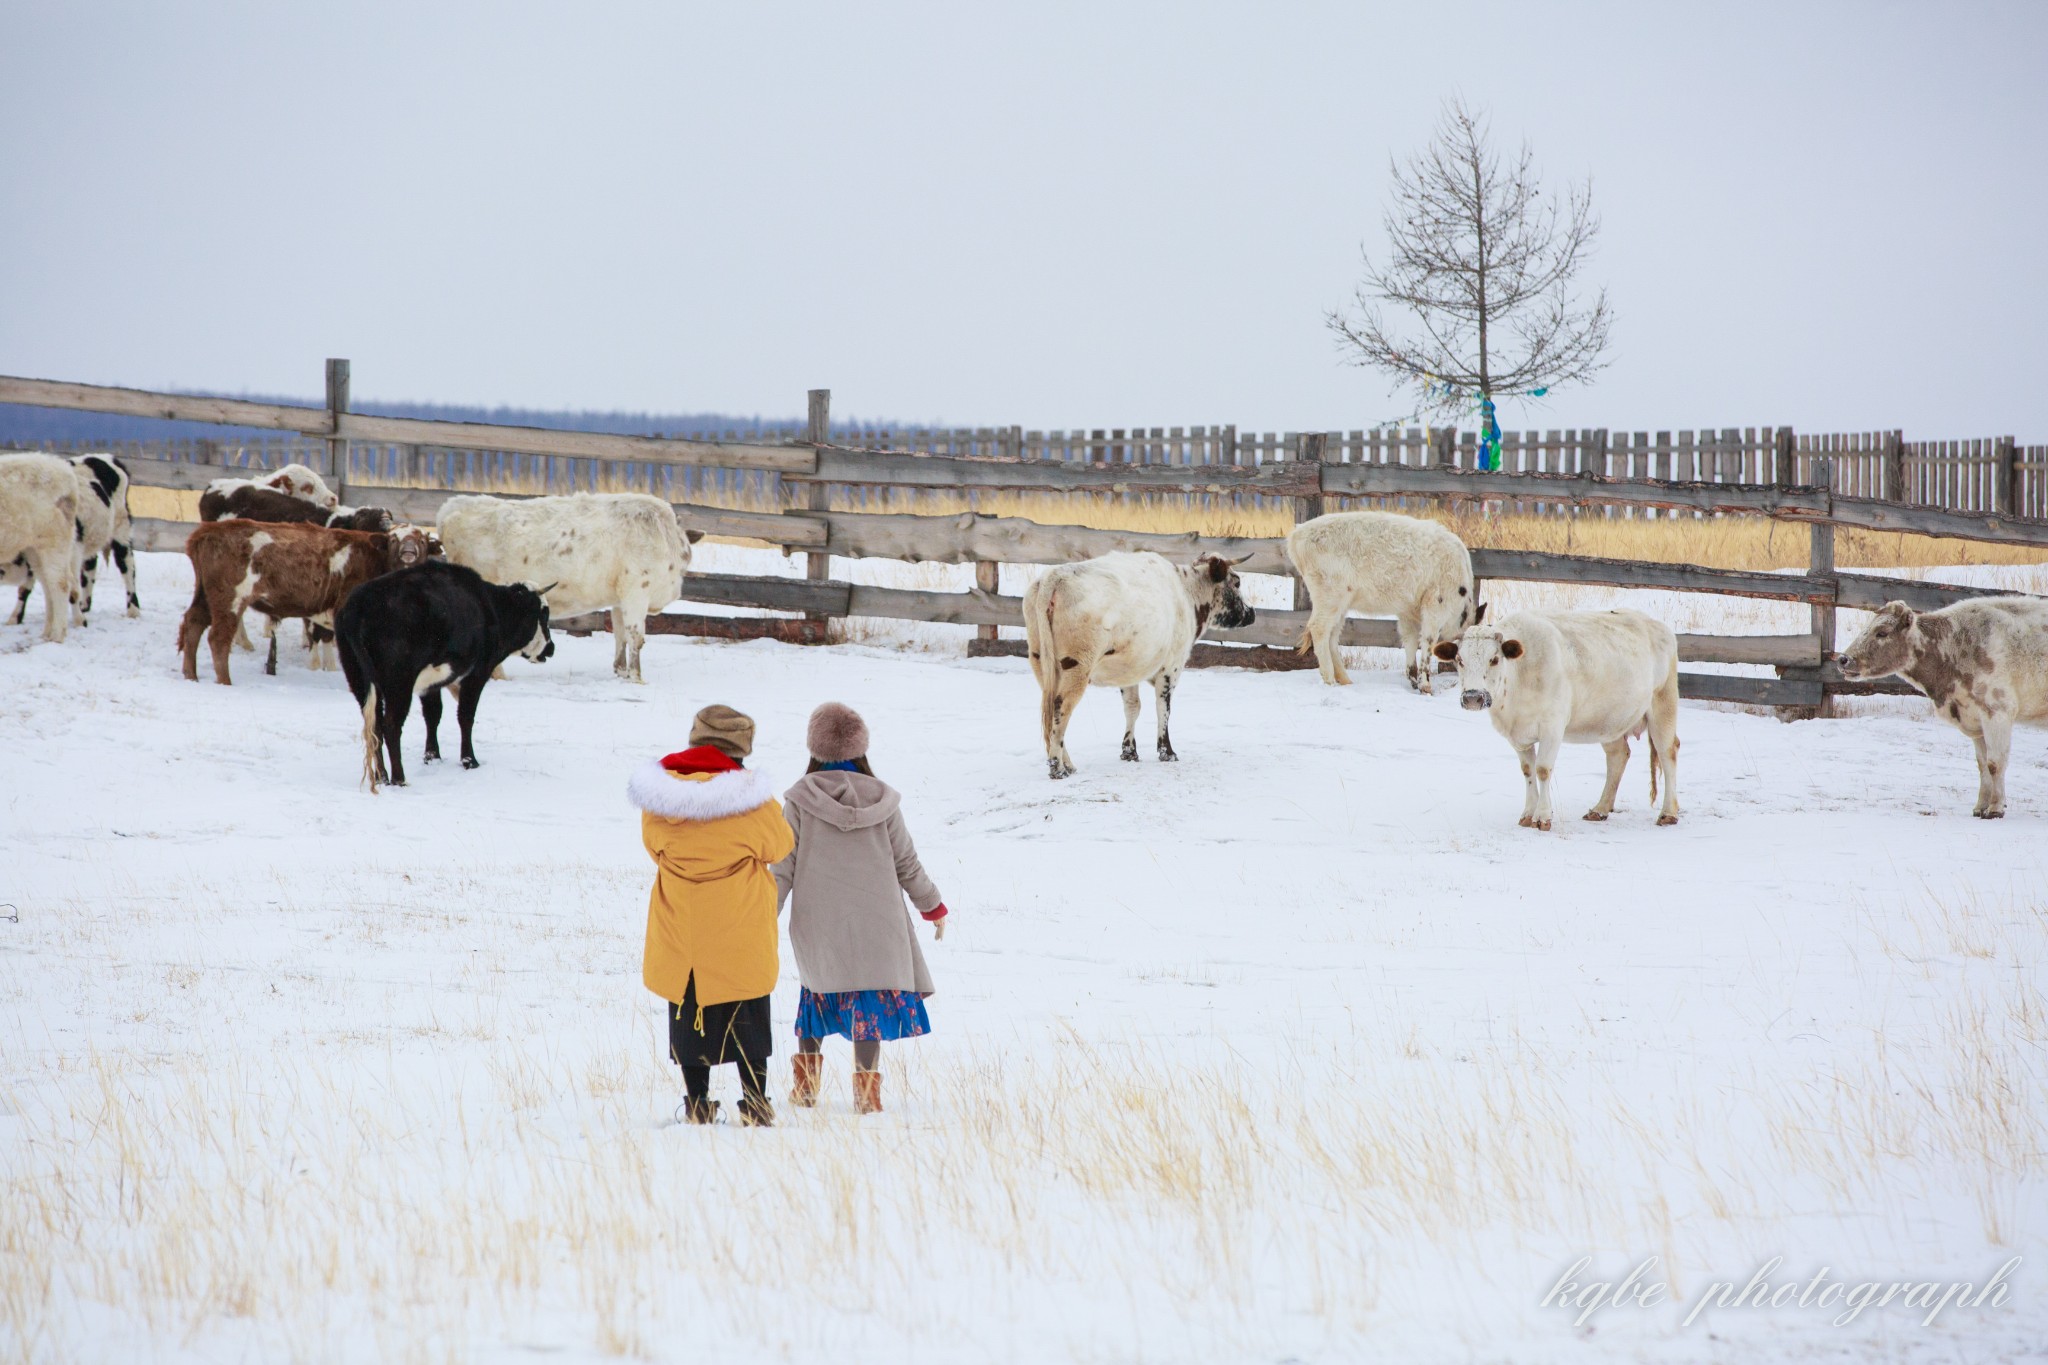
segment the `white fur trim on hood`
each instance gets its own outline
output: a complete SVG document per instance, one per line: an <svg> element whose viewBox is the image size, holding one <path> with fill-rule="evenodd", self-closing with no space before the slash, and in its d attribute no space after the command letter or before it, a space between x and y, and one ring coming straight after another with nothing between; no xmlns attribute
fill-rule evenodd
<svg viewBox="0 0 2048 1365"><path fill-rule="evenodd" d="M742 769L720 773L701 781L680 779L663 767L660 760L649 760L635 769L627 785L628 800L642 811L673 820L704 822L730 817L758 808L774 799L773 784L764 773Z"/></svg>

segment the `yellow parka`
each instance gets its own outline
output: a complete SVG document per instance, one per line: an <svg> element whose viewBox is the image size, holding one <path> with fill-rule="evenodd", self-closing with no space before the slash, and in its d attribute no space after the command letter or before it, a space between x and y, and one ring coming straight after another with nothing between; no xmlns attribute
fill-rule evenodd
<svg viewBox="0 0 2048 1365"><path fill-rule="evenodd" d="M643 984L666 1001L681 1002L692 973L696 979L696 1003L706 1006L767 995L779 974L776 882L768 867L791 853L795 837L766 777L750 771L677 774L653 760L634 772L628 794L641 811L643 843L659 871L650 896L643 966Z"/></svg>

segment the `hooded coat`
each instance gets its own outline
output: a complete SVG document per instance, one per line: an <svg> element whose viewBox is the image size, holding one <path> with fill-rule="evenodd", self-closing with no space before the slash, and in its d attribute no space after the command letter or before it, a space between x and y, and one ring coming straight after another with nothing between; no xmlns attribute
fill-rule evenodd
<svg viewBox="0 0 2048 1365"><path fill-rule="evenodd" d="M694 972L697 1004L705 1006L769 995L779 974L777 917L780 897L769 865L789 856L794 843L791 830L764 774L741 769L720 773L672 772L655 759L636 768L627 786L630 799L642 812L643 843L659 872L650 896L643 966L643 984L663 999L679 1003Z"/></svg>
<svg viewBox="0 0 2048 1365"><path fill-rule="evenodd" d="M785 816L795 838L794 851L772 868L779 895L791 896L790 938L802 985L818 994L852 991L897 990L929 995L935 990L902 898L906 892L921 913L937 908L943 898L922 867L900 811L900 793L877 778L848 770L811 773L786 792Z"/></svg>

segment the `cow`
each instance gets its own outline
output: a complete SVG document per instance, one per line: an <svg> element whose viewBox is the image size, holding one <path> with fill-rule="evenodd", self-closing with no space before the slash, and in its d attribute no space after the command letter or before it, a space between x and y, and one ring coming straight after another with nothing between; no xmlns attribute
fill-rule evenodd
<svg viewBox="0 0 2048 1365"><path fill-rule="evenodd" d="M545 662L554 652L544 591L523 583L492 585L471 569L444 561L432 561L376 579L354 592L338 613L337 626L344 675L362 716L363 776L374 795L380 783L406 785L400 747L413 696L418 695L427 731L423 762L437 761L442 686L456 692L462 767L479 767L473 746L473 726L482 691L496 668L515 652L534 662Z"/></svg>
<svg viewBox="0 0 2048 1365"><path fill-rule="evenodd" d="M1313 650L1325 685L1348 685L1351 680L1341 659L1340 636L1347 615L1352 612L1395 617L1408 684L1424 694L1433 693L1431 650L1439 643L1454 640L1472 620L1478 604L1469 551L1457 535L1435 522L1376 510L1327 514L1299 524L1285 540L1286 554L1310 595L1312 611L1297 652Z"/></svg>
<svg viewBox="0 0 2048 1365"><path fill-rule="evenodd" d="M238 519L270 523L297 523L323 525L335 529L374 532L390 531L396 523L390 510L376 507L353 508L337 504L329 509L309 499L246 481L216 481L198 500L201 522ZM333 668L331 619L316 617L305 622L305 641L312 651L311 666L316 669ZM261 633L270 641L266 672L274 675L276 662L275 621L267 617ZM234 646L248 651L254 648L244 625L238 627ZM430 556L441 553L438 540L429 545Z"/></svg>
<svg viewBox="0 0 2048 1365"><path fill-rule="evenodd" d="M555 617L609 609L615 646L614 671L619 678L640 683L646 617L679 597L698 533L683 533L669 504L648 494L578 494L513 500L480 495L449 497L438 514L437 529L451 561L475 569L493 582L553 581L548 604Z"/></svg>
<svg viewBox="0 0 2048 1365"><path fill-rule="evenodd" d="M2005 783L2014 723L2048 723L2048 599L2000 597L1962 601L1941 609L1916 613L1904 601L1889 601L1837 661L1844 678L1861 681L1897 674L1932 701L1938 713L1973 741L1980 775L1979 793L1971 814L1980 819L2001 819L2006 813Z"/></svg>
<svg viewBox="0 0 2048 1365"><path fill-rule="evenodd" d="M336 529L376 532L390 530L394 524L393 513L380 507L354 508L337 504L326 508L314 501L254 484L238 483L222 488L227 481L218 481L199 497L200 521L239 519L273 523L292 522L323 525Z"/></svg>
<svg viewBox="0 0 2048 1365"><path fill-rule="evenodd" d="M45 606L43 639L61 643L67 636L78 580L78 525L81 491L74 467L62 459L39 453L0 455L0 565L19 564L43 586Z"/></svg>
<svg viewBox="0 0 2048 1365"><path fill-rule="evenodd" d="M1583 818L1603 822L1610 815L1634 736L1649 731L1651 799L1655 801L1660 773L1665 789L1656 824L1675 825L1679 813L1676 790L1678 684L1676 636L1666 624L1634 611L1583 612L1529 611L1512 614L1487 627L1482 606L1457 641L1436 644L1434 657L1458 664L1462 707L1489 711L1494 728L1516 749L1526 783L1525 802L1519 825L1545 832L1553 828L1552 776L1562 743L1600 743L1606 755L1606 781L1600 800Z"/></svg>
<svg viewBox="0 0 2048 1365"><path fill-rule="evenodd" d="M427 561L432 539L426 531L404 525L386 533L351 532L311 526L232 520L199 525L189 536L186 549L194 570L194 597L180 625L178 641L185 679L197 681L196 655L201 633L207 634L217 683L228 686L230 645L244 610L254 609L274 618L315 617L335 612L357 586L388 572Z"/></svg>
<svg viewBox="0 0 2048 1365"><path fill-rule="evenodd" d="M100 554L110 552L124 579L127 600L126 615L139 616L132 524L128 506L129 476L125 466L111 454L93 453L69 457L78 491L74 520L75 558L77 581L72 596L78 625L86 626L95 590ZM12 582L18 584L18 601L8 623L21 624L37 576L25 557L19 556L0 569L0 584Z"/></svg>
<svg viewBox="0 0 2048 1365"><path fill-rule="evenodd" d="M307 501L325 511L333 511L339 504L339 499L318 473L303 464L293 463L274 471L245 478L225 478L213 480L205 492L226 495L239 488L263 488Z"/></svg>
<svg viewBox="0 0 2048 1365"><path fill-rule="evenodd" d="M1062 779L1076 771L1063 739L1079 699L1089 685L1116 687L1122 691L1126 724L1120 756L1125 761L1138 761L1135 727L1140 707L1140 685L1149 681L1155 690L1158 760L1177 760L1168 734L1172 696L1197 639L1210 624L1232 629L1252 623L1256 613L1242 600L1236 565L1245 561L1208 554L1181 568L1156 552L1118 552L1049 569L1029 586L1023 600L1029 659L1042 693L1041 720L1050 778Z"/></svg>

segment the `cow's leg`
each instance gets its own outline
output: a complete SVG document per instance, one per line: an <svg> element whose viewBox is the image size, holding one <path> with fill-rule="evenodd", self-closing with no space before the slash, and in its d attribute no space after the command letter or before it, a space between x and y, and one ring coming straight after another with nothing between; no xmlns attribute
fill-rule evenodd
<svg viewBox="0 0 2048 1365"><path fill-rule="evenodd" d="M253 641L249 637L246 627L246 617L237 619L234 641L234 647L248 652L253 652L255 648Z"/></svg>
<svg viewBox="0 0 2048 1365"><path fill-rule="evenodd" d="M406 785L401 752L402 731L409 716L414 695L409 686L401 685L387 690L380 688L379 699L382 712L381 724L389 770L389 785L399 788Z"/></svg>
<svg viewBox="0 0 2048 1365"><path fill-rule="evenodd" d="M1980 809L1974 813L1985 819L2003 818L2006 810L2005 789L2006 772L2009 762L2012 722L2008 715L1984 715L1981 723L1982 737L1978 742L1980 765Z"/></svg>
<svg viewBox="0 0 2048 1365"><path fill-rule="evenodd" d="M1135 736L1135 728L1141 707L1141 697L1139 685L1134 685L1121 689L1126 725L1119 757L1124 761L1137 762L1139 758Z"/></svg>
<svg viewBox="0 0 2048 1365"><path fill-rule="evenodd" d="M230 686L229 659L233 642L242 624L242 613L217 608L212 612L208 634L208 643L214 666L216 684Z"/></svg>
<svg viewBox="0 0 2048 1365"><path fill-rule="evenodd" d="M1629 738L1624 735L1603 744L1606 761L1606 781L1599 801L1583 818L1588 821L1605 821L1612 811L1622 777L1630 756Z"/></svg>
<svg viewBox="0 0 2048 1365"><path fill-rule="evenodd" d="M28 604L34 585L32 572L28 579L19 587L16 607L8 619L6 624L17 625L24 623Z"/></svg>
<svg viewBox="0 0 2048 1365"><path fill-rule="evenodd" d="M178 634L178 647L182 655L182 673L185 680L197 681L196 655L200 638L210 624L211 616L203 587L195 582L193 599L181 621Z"/></svg>
<svg viewBox="0 0 2048 1365"><path fill-rule="evenodd" d="M1327 685L1348 685L1351 681L1341 659L1339 648L1347 604L1333 585L1318 586L1305 583L1311 595L1311 615L1306 630L1306 640L1314 650L1321 679Z"/></svg>
<svg viewBox="0 0 2048 1365"><path fill-rule="evenodd" d="M135 617L140 616L139 599L136 587L136 573L134 553L129 540L115 539L111 544L111 551L116 565L123 579L126 595L126 616Z"/></svg>
<svg viewBox="0 0 2048 1365"><path fill-rule="evenodd" d="M645 624L648 613L646 603L629 600L611 611L615 648L614 671L620 678L637 683L642 682L640 658L645 639Z"/></svg>
<svg viewBox="0 0 2048 1365"><path fill-rule="evenodd" d="M277 669L277 655L278 651L277 636L274 620L271 628L265 632L268 642L268 647L264 669L266 676L275 676Z"/></svg>
<svg viewBox="0 0 2048 1365"><path fill-rule="evenodd" d="M1428 670L1423 664L1421 657L1421 628L1419 614L1404 612L1396 617L1397 631L1406 679L1413 690L1426 694L1433 694L1433 687Z"/></svg>
<svg viewBox="0 0 2048 1365"><path fill-rule="evenodd" d="M1562 731L1556 733L1540 735L1535 746L1534 761L1534 774L1537 786L1537 806L1533 814L1533 827L1540 831L1552 830L1554 814L1553 801L1553 786L1554 768L1562 747Z"/></svg>
<svg viewBox="0 0 2048 1365"><path fill-rule="evenodd" d="M93 555L81 561L78 586L78 625L83 626L88 625L90 608L96 585L98 555Z"/></svg>
<svg viewBox="0 0 2048 1365"><path fill-rule="evenodd" d="M52 642L61 642L65 639L70 622L70 610L75 582L75 557L68 547L61 557L50 557L35 549L23 551L34 580L42 586L45 606L44 640Z"/></svg>
<svg viewBox="0 0 2048 1365"><path fill-rule="evenodd" d="M1533 827L1539 796L1539 789L1534 775L1535 771L1536 746L1532 744L1515 746L1522 774L1525 780L1525 804L1518 821L1520 827Z"/></svg>
<svg viewBox="0 0 2048 1365"><path fill-rule="evenodd" d="M429 688L419 696L420 706L426 731L426 739L422 762L439 761L442 757L438 745L438 728L443 712L443 702L438 688Z"/></svg>
<svg viewBox="0 0 2048 1365"><path fill-rule="evenodd" d="M474 769L480 766L473 748L473 727L481 694L489 674L479 674L467 679L461 689L457 703L457 716L460 732L461 763L464 769Z"/></svg>
<svg viewBox="0 0 2048 1365"><path fill-rule="evenodd" d="M1173 695L1180 675L1179 670L1167 670L1154 679L1157 720L1157 758L1162 762L1178 761L1170 739L1170 717Z"/></svg>
<svg viewBox="0 0 2048 1365"><path fill-rule="evenodd" d="M1675 662L1666 681L1653 696L1647 720L1647 728L1651 750L1653 795L1659 776L1662 780L1663 789L1657 820L1658 826L1675 825L1679 815L1676 774L1680 741L1677 733L1678 695Z"/></svg>
<svg viewBox="0 0 2048 1365"><path fill-rule="evenodd" d="M1090 665L1064 658L1054 661L1057 680L1049 698L1051 729L1048 744L1049 775L1057 780L1071 775L1075 768L1065 742L1065 736L1076 706L1086 690Z"/></svg>

